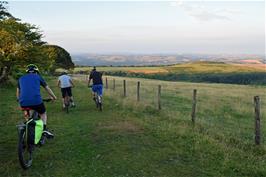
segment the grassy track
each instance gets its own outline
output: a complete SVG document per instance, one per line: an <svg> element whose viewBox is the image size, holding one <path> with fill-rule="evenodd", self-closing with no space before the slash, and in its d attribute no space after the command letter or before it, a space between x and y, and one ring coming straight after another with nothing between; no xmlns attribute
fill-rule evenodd
<svg viewBox="0 0 266 177"><path fill-rule="evenodd" d="M136 79L128 79L129 88L126 100L121 98L121 82L117 82L117 88L115 92L109 90L105 93L104 102L104 112L97 112L85 84L80 82L73 91L77 105L78 106L67 114L61 111L61 101L47 104L48 116L48 127L55 133L56 137L35 152L33 167L27 171L22 170L18 164L16 147L17 139L16 124L22 120L21 112L17 110L17 104L15 100L15 87L0 88L0 136L0 176L62 176L123 177L154 176L158 177L189 176L266 176L266 150L265 145L258 147L253 146L251 130L252 125L252 94L257 93L265 100L265 87L238 86L234 85L204 84L160 82L162 85L163 109L160 113L154 108L156 99L154 96L158 82L142 79L141 103L136 103L134 92ZM199 101L200 105L198 112L199 116L198 123L194 128L189 120L191 89L196 87L203 96ZM59 91L55 86L55 80L49 80L50 84L59 97ZM233 137L240 129L239 136ZM223 120L219 119L221 115L225 115ZM262 109L266 107L263 103ZM218 125L223 125L221 129ZM265 109L262 114L265 115Z"/></svg>

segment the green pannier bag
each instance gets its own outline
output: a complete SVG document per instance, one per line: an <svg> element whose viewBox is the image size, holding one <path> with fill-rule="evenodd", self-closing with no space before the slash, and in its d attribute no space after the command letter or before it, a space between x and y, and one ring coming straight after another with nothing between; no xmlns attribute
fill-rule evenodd
<svg viewBox="0 0 266 177"><path fill-rule="evenodd" d="M28 139L28 144L34 145L32 144L38 144L42 136L43 130L43 121L41 119L37 120L34 120L33 119L29 120L26 124L27 124L26 129L26 131Z"/></svg>

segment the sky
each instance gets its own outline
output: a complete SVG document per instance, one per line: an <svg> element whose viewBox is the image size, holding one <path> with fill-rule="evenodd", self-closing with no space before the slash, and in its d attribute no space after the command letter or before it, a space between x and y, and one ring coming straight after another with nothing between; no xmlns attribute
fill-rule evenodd
<svg viewBox="0 0 266 177"><path fill-rule="evenodd" d="M32 1L10 1L8 7L9 11L16 17L20 18L23 22L27 22L39 26L44 35L44 40L51 44L62 46L71 53L97 53L108 54L121 53L148 54L175 54L190 53L213 54L265 54L265 1L222 1L218 2L210 1L190 1L146 2L142 1L132 2L102 2L80 1L76 2L72 1L44 1L40 2Z"/></svg>

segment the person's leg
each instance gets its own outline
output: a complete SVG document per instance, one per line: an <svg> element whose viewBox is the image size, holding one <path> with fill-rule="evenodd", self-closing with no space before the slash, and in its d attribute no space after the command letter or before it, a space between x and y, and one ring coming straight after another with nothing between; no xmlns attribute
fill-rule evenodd
<svg viewBox="0 0 266 177"><path fill-rule="evenodd" d="M33 107L33 109L37 111L39 113L40 117L42 120L44 125L43 130L43 135L47 137L48 138L52 138L55 136L52 133L47 130L47 118L46 109L43 103L40 103L42 104ZM44 139L39 140L43 142L44 142Z"/></svg>
<svg viewBox="0 0 266 177"><path fill-rule="evenodd" d="M70 88L69 86L68 90L68 94L70 98L70 102L73 107L75 106L73 98L71 86Z"/></svg>
<svg viewBox="0 0 266 177"><path fill-rule="evenodd" d="M92 92L92 96L94 101L96 100L96 93L94 92Z"/></svg>
<svg viewBox="0 0 266 177"><path fill-rule="evenodd" d="M96 87L94 84L92 87L92 94L94 102L96 99L96 90L97 92Z"/></svg>
<svg viewBox="0 0 266 177"><path fill-rule="evenodd" d="M102 98L103 90L103 86L102 85L98 85L98 95L100 96L100 100L99 100L102 104Z"/></svg>
<svg viewBox="0 0 266 177"><path fill-rule="evenodd" d="M98 87L99 91L99 94L102 98L103 92L103 85L99 85L99 89Z"/></svg>
<svg viewBox="0 0 266 177"><path fill-rule="evenodd" d="M65 100L64 99L66 94L66 90L63 88L61 88L62 98L62 107L65 108Z"/></svg>
<svg viewBox="0 0 266 177"><path fill-rule="evenodd" d="M45 111L42 115L41 113L40 116L43 122L44 126L44 130L46 130L47 126L47 115Z"/></svg>
<svg viewBox="0 0 266 177"><path fill-rule="evenodd" d="M71 104L74 108L75 106L75 102L74 104L73 96L71 96L70 99Z"/></svg>
<svg viewBox="0 0 266 177"><path fill-rule="evenodd" d="M44 126L44 131L46 129L47 121L47 117L45 105L42 103L41 104L34 106L30 107L34 110L37 111L39 115L43 122Z"/></svg>
<svg viewBox="0 0 266 177"><path fill-rule="evenodd" d="M43 132L44 136L46 136L48 138L53 138L54 136L54 134L49 131L48 132L47 125L47 116L46 112L42 114L40 114L40 116L44 124ZM43 140L45 139L41 140L41 141L45 141Z"/></svg>
<svg viewBox="0 0 266 177"><path fill-rule="evenodd" d="M54 136L54 134L49 131L48 132L47 125L47 116L46 112L42 114L40 114L40 116L44 124L43 131L44 136L46 136L48 138L53 138Z"/></svg>
<svg viewBox="0 0 266 177"><path fill-rule="evenodd" d="M62 98L62 107L65 108L64 98Z"/></svg>

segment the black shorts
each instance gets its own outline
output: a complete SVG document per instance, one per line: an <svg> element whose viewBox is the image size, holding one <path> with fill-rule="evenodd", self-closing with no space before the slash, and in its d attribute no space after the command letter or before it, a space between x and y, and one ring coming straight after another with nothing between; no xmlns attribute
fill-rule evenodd
<svg viewBox="0 0 266 177"><path fill-rule="evenodd" d="M68 88L61 88L62 97L65 98L66 95L70 96L71 98L72 94L71 87L66 87Z"/></svg>
<svg viewBox="0 0 266 177"><path fill-rule="evenodd" d="M28 106L20 106L23 108L29 108L36 111L40 114L42 114L46 112L46 109L44 104L42 103L38 105Z"/></svg>

